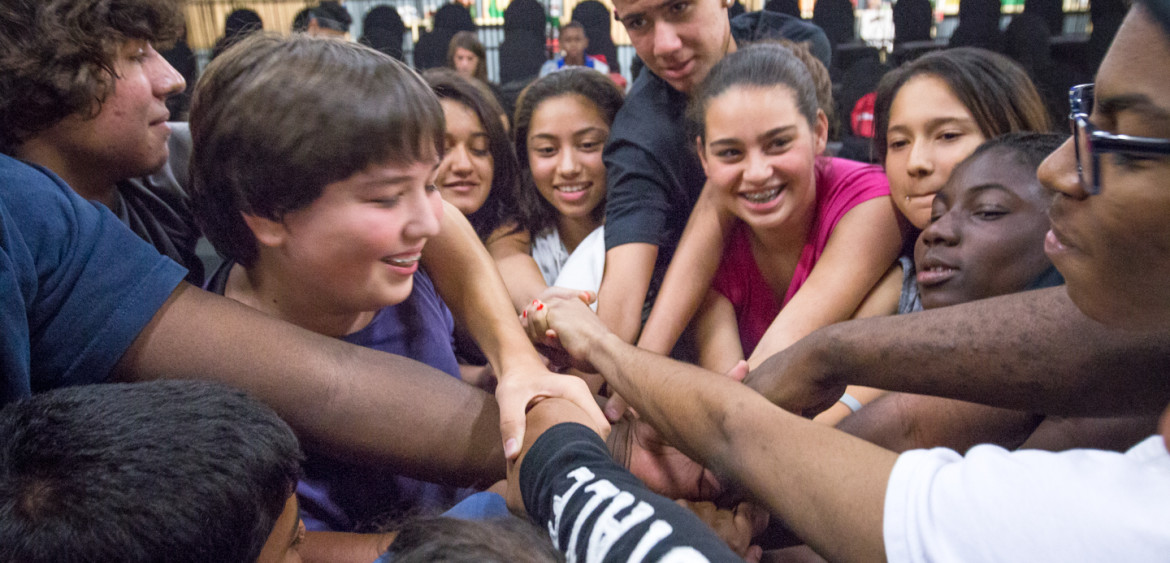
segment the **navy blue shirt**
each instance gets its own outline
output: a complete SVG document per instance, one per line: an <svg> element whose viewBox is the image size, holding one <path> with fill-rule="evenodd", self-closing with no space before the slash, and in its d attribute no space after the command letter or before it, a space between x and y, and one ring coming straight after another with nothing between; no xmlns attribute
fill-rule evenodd
<svg viewBox="0 0 1170 563"><path fill-rule="evenodd" d="M104 382L118 360L186 275L187 271L136 236L106 208L85 200L49 171L0 154L0 370L4 378L0 390L0 404L28 397L32 393L64 386Z"/></svg>

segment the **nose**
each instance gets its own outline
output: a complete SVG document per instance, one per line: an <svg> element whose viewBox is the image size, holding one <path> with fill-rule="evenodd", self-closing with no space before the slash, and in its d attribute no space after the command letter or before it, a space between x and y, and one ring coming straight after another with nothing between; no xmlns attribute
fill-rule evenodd
<svg viewBox="0 0 1170 563"><path fill-rule="evenodd" d="M557 172L561 177L570 178L575 176L579 173L581 169L579 161L577 157L576 151L570 148L562 151L557 167Z"/></svg>
<svg viewBox="0 0 1170 563"><path fill-rule="evenodd" d="M928 225L920 235L923 243L929 247L937 245L941 245L952 246L958 243L960 239L960 230L956 224L954 217L954 213L948 211Z"/></svg>
<svg viewBox="0 0 1170 563"><path fill-rule="evenodd" d="M907 174L914 178L920 178L928 176L933 172L934 168L931 151L927 143L915 141L911 143L907 160Z"/></svg>
<svg viewBox="0 0 1170 563"><path fill-rule="evenodd" d="M440 231L441 220L443 215L443 206L441 197L438 192L420 187L416 193L421 195L411 198L412 204L408 218L404 227L403 238L410 241L415 241L437 236Z"/></svg>
<svg viewBox="0 0 1170 563"><path fill-rule="evenodd" d="M1087 198L1088 194L1081 182L1077 167L1074 139L1069 138L1042 162L1037 171L1038 178L1043 185L1056 192L1079 200ZM1090 155L1082 155L1082 158L1090 158Z"/></svg>
<svg viewBox="0 0 1170 563"><path fill-rule="evenodd" d="M743 181L748 184L755 185L761 185L767 182L772 176L772 169L767 157L758 151L749 151L746 158L745 167L743 174Z"/></svg>
<svg viewBox="0 0 1170 563"><path fill-rule="evenodd" d="M186 87L185 78L150 45L151 54L149 58L152 89L156 97L163 99L182 92Z"/></svg>
<svg viewBox="0 0 1170 563"><path fill-rule="evenodd" d="M466 144L461 143L452 148L449 154L451 171L459 175L469 175L473 170L469 153Z"/></svg>
<svg viewBox="0 0 1170 563"><path fill-rule="evenodd" d="M673 25L667 22L660 21L655 23L654 34L654 45L653 52L656 57L668 57L681 48L681 41Z"/></svg>

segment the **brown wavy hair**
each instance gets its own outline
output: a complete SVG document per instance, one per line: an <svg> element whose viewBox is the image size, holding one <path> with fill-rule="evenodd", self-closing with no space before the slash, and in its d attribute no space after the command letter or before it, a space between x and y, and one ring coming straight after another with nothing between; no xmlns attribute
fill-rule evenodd
<svg viewBox="0 0 1170 563"><path fill-rule="evenodd" d="M162 49L172 43L184 29L181 0L6 0L0 12L0 152L10 153L27 139L76 113L88 119L96 116L112 90L117 75L114 67L118 50L127 40L145 40Z"/></svg>

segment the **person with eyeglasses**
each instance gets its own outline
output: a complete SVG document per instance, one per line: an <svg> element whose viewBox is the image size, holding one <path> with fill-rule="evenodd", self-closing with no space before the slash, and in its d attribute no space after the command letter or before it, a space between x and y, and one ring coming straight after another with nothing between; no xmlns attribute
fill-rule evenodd
<svg viewBox="0 0 1170 563"><path fill-rule="evenodd" d="M577 299L555 297L527 309L529 335L595 367L638 413L687 454L740 485L822 556L834 561L1163 561L1170 552L1170 400L1166 393L1170 373L1162 362L1140 392L1151 396L1124 406L1109 384L1098 384L1095 396L1083 399L1069 409L1101 413L1165 409L1158 431L1123 454L1083 448L1057 453L1024 450L1012 452L990 445L975 446L965 456L947 449L915 450L899 455L786 412L751 390L697 368L632 348L612 334ZM1164 354L1170 322L1170 156L1161 149L1170 139L1170 9L1170 0L1142 0L1130 11L1099 72L1091 97L1083 87L1071 119L1081 141L1070 139L1045 160L1037 175L1056 195L1051 208L1052 230L1046 235L1045 250L1067 280L1067 297L1088 320L1131 335L1131 352L1149 357L1153 348ZM1064 374L1036 372L1030 381L1004 381L999 396L1024 394L1052 396L1013 400L1058 405L1067 395L1058 382ZM972 315L949 329L955 337L949 348L977 347L988 365L1002 364L996 352L971 339L985 317L976 306L964 309ZM916 383L949 396L996 396L983 376ZM1037 328L1027 308L1019 307L1012 323ZM1063 326L1023 343L1058 337ZM920 345L920 355L947 352ZM1060 364L1060 358L1044 357L1043 361Z"/></svg>

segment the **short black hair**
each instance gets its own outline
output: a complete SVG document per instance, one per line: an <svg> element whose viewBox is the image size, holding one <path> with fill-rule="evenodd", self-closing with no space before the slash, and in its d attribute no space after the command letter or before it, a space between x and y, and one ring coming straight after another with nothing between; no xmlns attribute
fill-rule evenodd
<svg viewBox="0 0 1170 563"><path fill-rule="evenodd" d="M58 389L0 409L0 560L31 563L112 561L155 562L255 561L296 485L302 455L294 433L273 411L241 392L216 383L187 381L92 385Z"/></svg>
<svg viewBox="0 0 1170 563"><path fill-rule="evenodd" d="M1022 165L1036 171L1044 160L1065 142L1067 135L1051 133L1023 132L1013 132L996 137L981 144L965 161L973 161L979 156L985 153L998 150L1004 150L1012 153Z"/></svg>

